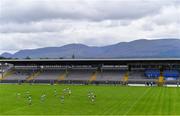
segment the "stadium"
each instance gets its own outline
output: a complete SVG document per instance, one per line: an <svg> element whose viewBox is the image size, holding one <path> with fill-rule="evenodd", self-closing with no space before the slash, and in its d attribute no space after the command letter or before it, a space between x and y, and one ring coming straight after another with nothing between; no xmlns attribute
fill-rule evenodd
<svg viewBox="0 0 180 116"><path fill-rule="evenodd" d="M180 114L179 107L180 107L179 98L179 79L180 59L176 58L136 58L132 59L128 58L129 59L20 59L12 59L0 60L1 66L0 93L0 104L2 104L0 108L0 114L5 115L17 114L18 115L35 115L39 114L54 115L80 115L78 114L87 115L110 115L114 114L123 115L163 115L161 114L170 115L176 115ZM58 99L62 91L70 88L72 92L72 96L63 96L63 104L61 100ZM28 92L32 95L32 100L28 106L24 97L24 92ZM88 91L93 91L97 98L89 102L87 98ZM42 94L47 96L47 98L42 98L43 103L40 102L39 98Z"/></svg>
<svg viewBox="0 0 180 116"><path fill-rule="evenodd" d="M157 59L152 59L58 59L36 60L35 59L29 60L1 60L1 83L46 83L55 84L53 83L59 84L57 83L64 84L119 84L123 85L130 84L145 84L149 85L151 84L161 86L169 84L174 84L178 86L179 82L178 79L180 75L179 71L180 65L180 59L161 59L163 58Z"/></svg>
<svg viewBox="0 0 180 116"><path fill-rule="evenodd" d="M67 115L121 115L125 116L140 115L180 115L180 18L180 0L0 0L0 116L23 116L40 115L44 116Z"/></svg>

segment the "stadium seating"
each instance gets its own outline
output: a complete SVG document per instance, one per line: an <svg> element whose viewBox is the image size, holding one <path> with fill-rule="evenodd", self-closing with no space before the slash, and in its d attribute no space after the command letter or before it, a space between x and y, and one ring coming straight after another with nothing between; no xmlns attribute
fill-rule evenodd
<svg viewBox="0 0 180 116"><path fill-rule="evenodd" d="M14 70L11 75L10 73L4 80L26 80L27 77L32 74L33 71L31 70Z"/></svg>
<svg viewBox="0 0 180 116"><path fill-rule="evenodd" d="M148 78L156 78L160 77L160 70L156 69L147 69L144 74L146 74L144 75Z"/></svg>
<svg viewBox="0 0 180 116"><path fill-rule="evenodd" d="M40 75L36 77L36 80L57 80L59 76L60 77L64 72L64 70L43 70Z"/></svg>
<svg viewBox="0 0 180 116"><path fill-rule="evenodd" d="M132 79L139 79L137 80L142 79L146 79L146 77L144 75L143 71L137 70L134 70L132 71L129 72L129 77L130 81Z"/></svg>
<svg viewBox="0 0 180 116"><path fill-rule="evenodd" d="M67 80L89 80L91 76L95 70L93 69L70 69L72 70L68 70L68 74L66 78L64 79Z"/></svg>
<svg viewBox="0 0 180 116"><path fill-rule="evenodd" d="M178 77L179 79L180 74L178 70L165 70L163 71L163 75L166 81L167 80L177 80Z"/></svg>
<svg viewBox="0 0 180 116"><path fill-rule="evenodd" d="M139 70L134 69L130 71L125 70L121 70L117 68L104 68L100 69L92 67L86 67L88 68L80 67L75 67L63 68L59 67L61 68L47 68L41 69L21 68L16 69L8 71L4 74L5 79L0 79L0 82L18 82L41 83L52 83L50 82L57 83L71 83L80 84L85 83L89 84L89 81L91 84L106 83L114 84L117 83L124 83L124 82L136 84L137 83L143 84L147 82L153 82L159 85L163 85L169 82L171 82L176 83L178 78L180 77L180 74L178 70L165 70L161 72L157 69L147 69L144 71L143 69Z"/></svg>
<svg viewBox="0 0 180 116"><path fill-rule="evenodd" d="M103 70L103 72L98 74L97 76L97 80L102 81L118 81L122 80L125 73L125 71L115 70L105 69L107 70Z"/></svg>

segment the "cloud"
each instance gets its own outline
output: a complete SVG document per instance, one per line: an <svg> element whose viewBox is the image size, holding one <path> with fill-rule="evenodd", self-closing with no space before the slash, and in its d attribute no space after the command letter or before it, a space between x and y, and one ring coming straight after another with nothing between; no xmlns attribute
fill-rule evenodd
<svg viewBox="0 0 180 116"><path fill-rule="evenodd" d="M94 45L101 46L109 44L112 44L124 41L130 41L135 39L148 38L154 39L157 38L180 38L180 4L179 0L158 0L160 1L152 0L97 0L43 0L0 0L0 53L7 51L12 52L23 49L28 49L52 46L60 46L65 44L74 43L82 43L88 45Z"/></svg>
<svg viewBox="0 0 180 116"><path fill-rule="evenodd" d="M160 1L152 0L97 0L44 0L23 0L25 1L19 0L1 0L1 13L0 20L4 22L30 22L55 19L60 19L81 20L85 20L100 21L109 19L114 20L120 20L128 19L130 20L140 18L144 16L156 14L163 7L171 4L176 5L176 0L172 1L166 0L158 0Z"/></svg>
<svg viewBox="0 0 180 116"><path fill-rule="evenodd" d="M68 26L70 25L65 22L67 21L61 22L63 21L43 21L39 22L35 22L21 23L9 23L1 24L0 27L0 32L3 33L19 33L17 32L22 33L34 33L47 32L51 32L64 30L67 26Z"/></svg>
<svg viewBox="0 0 180 116"><path fill-rule="evenodd" d="M153 17L153 21L157 23L155 24L161 25L165 25L171 23L180 23L180 5L178 6L174 6L164 7L159 14Z"/></svg>

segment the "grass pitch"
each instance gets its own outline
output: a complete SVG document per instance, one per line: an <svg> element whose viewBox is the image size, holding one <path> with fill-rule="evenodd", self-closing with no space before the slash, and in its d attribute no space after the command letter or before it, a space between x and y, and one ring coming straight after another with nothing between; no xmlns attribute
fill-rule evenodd
<svg viewBox="0 0 180 116"><path fill-rule="evenodd" d="M81 85L83 86L77 85L52 85L54 86L48 85L0 85L0 115L15 115L13 114L20 115L180 115L180 88L153 87L133 87L111 86L96 86L88 85L90 86ZM72 96L65 96L64 104L62 104L60 99L60 95L63 89L69 87L72 91ZM93 90L97 97L94 105L88 99L87 92ZM24 95L26 91L29 91L32 96L32 105L28 105ZM44 92L47 97L43 104L40 100L40 97ZM58 95L54 97L54 89L57 89ZM20 98L17 98L17 93L21 93Z"/></svg>

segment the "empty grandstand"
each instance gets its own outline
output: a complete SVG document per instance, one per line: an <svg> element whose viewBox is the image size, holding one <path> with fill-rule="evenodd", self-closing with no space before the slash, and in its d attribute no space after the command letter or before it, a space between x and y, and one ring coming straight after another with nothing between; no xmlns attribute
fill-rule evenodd
<svg viewBox="0 0 180 116"><path fill-rule="evenodd" d="M25 70L21 69L23 70L15 70L9 71L9 75L7 76L5 76L4 80L25 80L29 77L27 76L30 76L32 72L32 70Z"/></svg>
<svg viewBox="0 0 180 116"><path fill-rule="evenodd" d="M164 70L163 73L164 78L165 76L165 80L177 80L179 78L180 74L178 70Z"/></svg>
<svg viewBox="0 0 180 116"><path fill-rule="evenodd" d="M123 79L125 72L124 70L116 69L102 69L102 72L97 75L97 80L102 81L119 81L123 80Z"/></svg>
<svg viewBox="0 0 180 116"><path fill-rule="evenodd" d="M160 75L160 70L156 69L146 69L148 70L144 70L146 71L144 72L146 77L150 78L148 79L158 78Z"/></svg>
<svg viewBox="0 0 180 116"><path fill-rule="evenodd" d="M64 80L88 80L86 81L90 80L91 77L96 70L95 68L90 68L92 69L83 68L79 69L75 68L77 69L69 69L67 75L66 79Z"/></svg>
<svg viewBox="0 0 180 116"><path fill-rule="evenodd" d="M0 82L3 83L21 82L48 83L62 83L85 84L90 84L88 83L97 84L122 84L126 83L126 84L130 83L135 84L144 84L148 82L154 83L158 85L169 84L175 84L179 83L179 79L180 75L179 71L180 67L179 63L180 59L57 59L37 60L0 60L1 66L1 77Z"/></svg>
<svg viewBox="0 0 180 116"><path fill-rule="evenodd" d="M36 80L57 80L59 76L63 74L64 72L64 70L45 70L41 72L41 74L36 77Z"/></svg>

